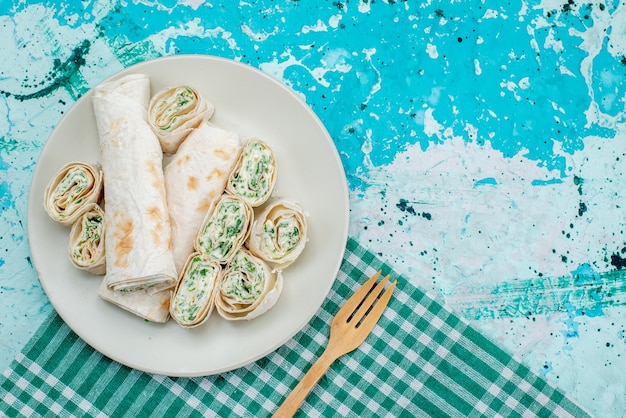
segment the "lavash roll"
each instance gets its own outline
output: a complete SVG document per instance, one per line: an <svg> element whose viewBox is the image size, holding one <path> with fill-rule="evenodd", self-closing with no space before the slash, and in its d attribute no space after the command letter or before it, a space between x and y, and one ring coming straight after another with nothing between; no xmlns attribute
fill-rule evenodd
<svg viewBox="0 0 626 418"><path fill-rule="evenodd" d="M60 169L47 186L44 193L44 205L47 213L54 220L66 226L71 226L85 211L88 205L92 203L98 203L102 197L103 179L101 167L81 162L70 162Z"/></svg>
<svg viewBox="0 0 626 418"><path fill-rule="evenodd" d="M281 271L272 271L264 261L250 253L245 248L241 248L234 256L223 273L215 299L215 307L220 316L228 320L251 320L265 313L274 306L282 293L283 279Z"/></svg>
<svg viewBox="0 0 626 418"><path fill-rule="evenodd" d="M176 285L177 276L170 244L171 232L169 213L167 208L162 164L163 154L157 138L147 122L147 107L150 95L150 82L148 76L141 74L133 74L101 84L94 89L93 102L98 131L104 176L105 204L106 259L107 269L105 281L110 290L128 292L145 289L153 293Z"/></svg>
<svg viewBox="0 0 626 418"><path fill-rule="evenodd" d="M304 249L307 239L307 222L306 215L300 205L293 200L276 198L271 200L255 217L246 246L254 254L269 263L275 269L284 269L296 260Z"/></svg>
<svg viewBox="0 0 626 418"><path fill-rule="evenodd" d="M272 193L276 182L277 168L276 159L273 150L264 142L256 138L252 138L247 141L232 172L229 177L226 187L226 191L231 194L240 197L253 207L258 207L268 200Z"/></svg>
<svg viewBox="0 0 626 418"><path fill-rule="evenodd" d="M70 261L76 268L88 271L93 274L100 275L106 274L105 242L104 213L99 205L95 203L90 203L82 215L72 226L70 232L68 253Z"/></svg>
<svg viewBox="0 0 626 418"><path fill-rule="evenodd" d="M195 249L210 259L222 264L227 264L237 251L245 242L249 234L254 215L253 210L246 202L239 197L223 194L219 199L213 202L203 221L195 242Z"/></svg>
<svg viewBox="0 0 626 418"><path fill-rule="evenodd" d="M222 274L222 269L220 264L216 262L208 260L200 253L194 252L188 258L181 273L177 287L173 294L170 305L170 316L181 326L187 328L192 328L202 324L207 320L213 309L216 290Z"/></svg>
<svg viewBox="0 0 626 418"><path fill-rule="evenodd" d="M182 85L164 89L156 93L149 102L149 123L158 138L164 153L171 154L177 152L179 146L193 130L203 122L209 120L214 112L214 105L202 97L197 90L189 86Z"/></svg>
<svg viewBox="0 0 626 418"><path fill-rule="evenodd" d="M172 292L172 288L162 290L155 292L147 289L128 292L120 292L111 290L104 279L99 288L99 295L102 299L146 320L158 323L165 323L170 319L169 308Z"/></svg>
<svg viewBox="0 0 626 418"><path fill-rule="evenodd" d="M189 255L194 249L194 242L200 227L213 201L222 195L229 174L232 170L241 150L240 139L236 133L221 129L203 122L198 128L193 131L181 145L165 168L164 173L167 201L171 220L172 232L171 241L177 272L180 273Z"/></svg>

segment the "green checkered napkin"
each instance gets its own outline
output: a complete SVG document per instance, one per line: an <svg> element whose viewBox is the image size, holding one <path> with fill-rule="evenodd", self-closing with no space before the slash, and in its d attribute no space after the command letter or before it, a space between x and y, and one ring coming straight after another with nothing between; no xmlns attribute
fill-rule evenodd
<svg viewBox="0 0 626 418"><path fill-rule="evenodd" d="M391 272L399 282L388 308L372 333L358 349L335 362L306 399L297 414L303 416L404 416L455 417L480 416L529 417L534 416L585 417L590 415L558 390L405 279ZM0 411L9 416L129 416L270 416L325 348L333 315L360 284L377 270L391 270L375 256L350 238L338 277L327 299L308 325L286 344L262 359L245 367L219 375L195 378L172 378L133 370L110 360L91 348L74 334L56 314L52 314L0 378Z"/></svg>

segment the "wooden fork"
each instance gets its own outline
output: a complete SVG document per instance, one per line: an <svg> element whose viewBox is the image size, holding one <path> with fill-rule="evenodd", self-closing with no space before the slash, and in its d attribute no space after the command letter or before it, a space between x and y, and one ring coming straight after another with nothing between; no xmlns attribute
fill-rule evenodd
<svg viewBox="0 0 626 418"><path fill-rule="evenodd" d="M354 350L364 341L380 318L391 297L397 281L391 283L386 291L381 295L389 276L385 276L379 283L375 284L382 271L378 271L349 298L338 312L331 323L328 345L323 353L312 366L275 413L273 417L292 417L311 390L332 363L339 357Z"/></svg>

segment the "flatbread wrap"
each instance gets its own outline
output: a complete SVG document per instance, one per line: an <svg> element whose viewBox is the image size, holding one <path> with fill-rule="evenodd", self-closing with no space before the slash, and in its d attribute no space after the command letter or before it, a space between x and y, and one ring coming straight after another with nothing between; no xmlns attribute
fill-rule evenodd
<svg viewBox="0 0 626 418"><path fill-rule="evenodd" d="M70 231L68 252L69 258L73 265L77 268L98 275L103 275L106 271L105 243L104 213L99 205L95 203L91 203L82 215L72 226Z"/></svg>
<svg viewBox="0 0 626 418"><path fill-rule="evenodd" d="M215 301L215 307L220 316L228 320L251 320L265 313L275 305L282 291L283 285L282 271L272 271L266 263L242 247L235 255L224 271L219 286Z"/></svg>
<svg viewBox="0 0 626 418"><path fill-rule="evenodd" d="M228 176L232 170L241 150L240 140L238 134L203 123L193 131L181 145L177 152L166 166L164 172L168 209L170 214L172 233L171 241L177 272L180 273L188 257L194 251L194 242L202 222L213 201L219 198L223 194Z"/></svg>
<svg viewBox="0 0 626 418"><path fill-rule="evenodd" d="M301 207L297 202L287 199L272 199L255 217L246 246L254 254L267 262L275 269L284 269L296 260L304 249L307 239L307 222L306 215Z"/></svg>
<svg viewBox="0 0 626 418"><path fill-rule="evenodd" d="M150 95L150 82L147 76L140 74L131 74L118 79L100 84L94 89L93 102L97 125L104 174L106 272L105 281L109 289L122 292L129 292L146 289L151 293L172 287L176 284L177 276L170 242L171 234L170 220L166 202L164 179L162 165L163 155L159 142L147 121L147 107Z"/></svg>
<svg viewBox="0 0 626 418"><path fill-rule="evenodd" d="M277 168L276 159L273 150L265 143L259 139L253 138L247 141L232 172L229 177L226 188L227 192L233 195L238 196L254 207L258 207L268 200L272 193L276 182Z"/></svg>
<svg viewBox="0 0 626 418"><path fill-rule="evenodd" d="M197 90L189 86L182 85L167 88L158 92L151 98L148 109L150 125L159 139L163 152L167 154L176 153L180 145L191 132L203 122L209 120L214 112L214 105L202 97Z"/></svg>
<svg viewBox="0 0 626 418"><path fill-rule="evenodd" d="M92 203L98 203L102 196L103 180L102 169L98 166L80 162L70 162L60 169L47 186L44 193L44 205L47 213L54 220L66 226L71 226L85 211L88 205Z"/></svg>
<svg viewBox="0 0 626 418"><path fill-rule="evenodd" d="M214 308L214 300L218 283L221 277L222 269L220 264L206 259L202 254L195 252L190 255L186 263L180 276L178 284L173 294L170 306L170 316L180 325L186 328L192 328L202 324L207 320Z"/></svg>
<svg viewBox="0 0 626 418"><path fill-rule="evenodd" d="M206 215L198 234L195 244L195 249L210 259L222 264L227 264L237 251L244 243L248 237L253 219L253 208L239 197L223 194L218 200L214 201Z"/></svg>
<svg viewBox="0 0 626 418"><path fill-rule="evenodd" d="M111 290L104 280L103 280L99 288L99 295L102 299L123 309L148 321L159 323L165 323L170 319L169 306L173 290L170 288L156 292L152 292L147 290L139 290L131 292L120 292Z"/></svg>

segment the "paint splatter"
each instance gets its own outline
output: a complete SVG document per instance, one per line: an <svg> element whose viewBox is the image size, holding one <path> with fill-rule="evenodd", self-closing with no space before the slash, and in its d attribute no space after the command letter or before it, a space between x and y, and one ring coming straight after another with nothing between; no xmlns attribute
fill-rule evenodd
<svg viewBox="0 0 626 418"><path fill-rule="evenodd" d="M60 88L67 88L74 100L77 100L87 89L84 82L81 78L79 70L84 66L86 62L84 56L88 53L91 44L89 40L85 40L73 50L69 58L63 62L59 59L53 60L53 67L45 77L45 80L37 81L25 80L21 86L24 90L37 89L29 93L19 93L0 90L0 94L21 101L34 99L49 96Z"/></svg>

